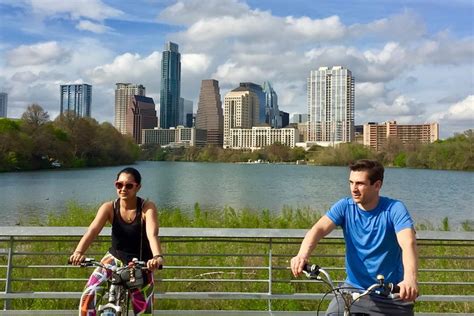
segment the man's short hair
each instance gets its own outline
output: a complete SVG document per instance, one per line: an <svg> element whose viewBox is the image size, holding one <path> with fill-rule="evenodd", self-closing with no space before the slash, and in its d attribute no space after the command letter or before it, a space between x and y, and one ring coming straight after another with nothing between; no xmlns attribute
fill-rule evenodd
<svg viewBox="0 0 474 316"><path fill-rule="evenodd" d="M374 184L375 182L379 180L383 183L384 173L384 168L382 164L378 161L376 160L362 159L354 162L349 165L350 170L353 171L367 171L370 182L370 184Z"/></svg>

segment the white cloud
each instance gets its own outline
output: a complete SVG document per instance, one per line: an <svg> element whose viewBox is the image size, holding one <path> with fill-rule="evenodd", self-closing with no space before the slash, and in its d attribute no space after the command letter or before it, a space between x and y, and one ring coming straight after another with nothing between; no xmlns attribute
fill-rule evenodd
<svg viewBox="0 0 474 316"><path fill-rule="evenodd" d="M188 72L204 74L207 70L211 62L210 58L205 54L182 54L181 56L182 70L184 72Z"/></svg>
<svg viewBox="0 0 474 316"><path fill-rule="evenodd" d="M375 83L367 82L360 83L356 83L355 85L356 107L356 111L372 107L370 106L374 101L381 100L386 96L386 91L384 83L380 82Z"/></svg>
<svg viewBox="0 0 474 316"><path fill-rule="evenodd" d="M95 23L88 20L81 20L75 27L79 30L89 31L95 33L104 33L109 31L112 30L111 28L99 23Z"/></svg>
<svg viewBox="0 0 474 316"><path fill-rule="evenodd" d="M268 74L259 67L255 65L243 65L238 63L231 60L228 60L223 64L217 67L216 71L211 77L215 78L224 85L230 85L237 86L241 82L246 82L251 81L257 83L263 83L267 78L272 77L272 74Z"/></svg>
<svg viewBox="0 0 474 316"><path fill-rule="evenodd" d="M295 18L291 16L287 16L285 20L288 26L289 31L298 35L313 39L318 41L325 40L330 40L334 39L341 38L345 35L346 29L344 25L341 22L338 16L332 16L327 18L321 19L312 19L308 17Z"/></svg>
<svg viewBox="0 0 474 316"><path fill-rule="evenodd" d="M358 98L356 94L356 124L362 124L371 121L379 122L396 120L398 123L409 124L418 124L422 123L426 120L425 118L426 110L424 105L413 98L403 95L397 94L392 101L389 95L383 97L369 102L370 107L359 108Z"/></svg>
<svg viewBox="0 0 474 316"><path fill-rule="evenodd" d="M63 48L55 41L41 43L30 45L22 45L10 51L6 55L8 64L11 66L18 67L28 65L36 65L52 63L59 63L64 61L68 59L70 55L69 51Z"/></svg>
<svg viewBox="0 0 474 316"><path fill-rule="evenodd" d="M399 117L416 116L425 112L423 106L414 99L403 95L400 95L394 100L392 104L388 104L376 102L374 107L376 111L383 113L389 116L395 117Z"/></svg>
<svg viewBox="0 0 474 316"><path fill-rule="evenodd" d="M404 12L370 22L366 24L355 24L348 27L350 35L357 38L360 37L377 37L381 38L385 41L395 40L396 41L405 42L422 38L426 33L426 26L421 17L412 11L406 9Z"/></svg>
<svg viewBox="0 0 474 316"><path fill-rule="evenodd" d="M10 78L14 81L20 82L23 83L30 83L39 79L39 76L30 71L19 71L21 72L17 72Z"/></svg>
<svg viewBox="0 0 474 316"><path fill-rule="evenodd" d="M472 128L474 128L474 95L469 95L463 100L452 105L445 111L435 113L431 115L430 119L438 121L462 122L470 123Z"/></svg>
<svg viewBox="0 0 474 316"><path fill-rule="evenodd" d="M80 0L68 1L46 0L31 0L31 4L33 11L37 14L44 16L48 16L65 15L70 18L76 20L82 18L86 18L98 21L102 21L108 18L122 16L123 12L105 4L100 0Z"/></svg>
<svg viewBox="0 0 474 316"><path fill-rule="evenodd" d="M158 77L161 69L160 60L161 62L161 54L158 52L154 52L143 59L139 54L126 53L115 57L112 63L94 67L93 69L86 72L91 79L93 83L100 84L108 83L109 84L113 84L117 82L126 82L141 83L144 81L154 81L154 78Z"/></svg>
<svg viewBox="0 0 474 316"><path fill-rule="evenodd" d="M196 23L200 20L204 20L216 17L239 17L247 13L251 9L244 3L242 3L235 0L209 0L205 1L197 0L181 0L161 11L158 17L158 20L174 24L188 25Z"/></svg>

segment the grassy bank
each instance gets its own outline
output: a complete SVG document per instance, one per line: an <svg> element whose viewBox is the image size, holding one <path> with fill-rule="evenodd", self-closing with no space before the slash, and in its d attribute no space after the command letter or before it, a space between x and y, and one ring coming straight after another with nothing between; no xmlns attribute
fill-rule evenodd
<svg viewBox="0 0 474 316"><path fill-rule="evenodd" d="M221 282L226 279L235 279L264 280L268 279L268 269L255 268L268 266L268 245L265 241L232 239L220 240L207 238L191 239L174 239L162 238L163 247L166 254L166 268L157 274L158 279L201 279L203 282L158 282L157 292L192 292L197 291L268 292L268 284L264 282ZM240 228L308 228L320 217L320 213L314 210L285 208L279 215L266 210L256 212L252 210L237 210L230 208L210 211L201 209L197 204L192 212L184 212L178 209L163 209L159 211L161 227L217 227ZM19 266L55 264L59 266L48 269L16 269L14 277L21 278L54 278L58 276L78 279L70 282L14 282L13 291L44 291L48 290L77 292L82 289L85 279L91 271L71 267L64 269L68 254L74 249L77 239L73 238L59 238L54 242L45 243L40 240L20 242L17 246L21 251L45 254L57 253L59 255L17 256L19 261L14 264ZM421 288L422 294L446 294L465 295L474 293L474 286L463 286L443 285L442 282L473 282L473 276L465 273L462 269L474 269L474 262L459 257L472 256L472 243L456 242L456 248L445 242L421 242L420 247L420 282L437 282L441 284L423 284ZM294 283L287 268L289 260L298 250L301 239L282 239L272 245L273 284L272 293L321 293L327 289L319 283ZM267 301L241 300L206 300L202 301L182 300L160 300L155 303L157 309L240 309L263 310L267 309ZM49 226L87 226L95 215L96 208L84 208L72 203L65 214L58 216L50 216L44 225ZM344 243L338 240L324 240L318 248L313 261L324 267L342 267L344 263ZM14 300L13 307L17 309L76 309L77 300ZM437 312L474 312L474 303L436 302L419 302L416 306L416 311ZM315 310L318 302L312 301L278 300L273 302L273 310ZM108 238L99 238L87 253L98 258L108 249L110 242ZM212 267L248 267L244 269L176 269L177 266ZM344 270L330 270L335 280L344 279ZM458 269L449 273L441 273L434 270L443 268ZM440 225L439 229L449 229L449 222ZM1 264L5 264L6 258L0 256ZM7 247L5 242L0 248Z"/></svg>

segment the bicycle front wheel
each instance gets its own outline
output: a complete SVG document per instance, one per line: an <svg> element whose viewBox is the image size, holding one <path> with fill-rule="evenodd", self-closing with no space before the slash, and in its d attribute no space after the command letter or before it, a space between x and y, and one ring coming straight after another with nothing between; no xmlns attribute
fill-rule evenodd
<svg viewBox="0 0 474 316"><path fill-rule="evenodd" d="M103 311L100 315L101 316L120 316L114 311L116 310L111 309L107 309Z"/></svg>

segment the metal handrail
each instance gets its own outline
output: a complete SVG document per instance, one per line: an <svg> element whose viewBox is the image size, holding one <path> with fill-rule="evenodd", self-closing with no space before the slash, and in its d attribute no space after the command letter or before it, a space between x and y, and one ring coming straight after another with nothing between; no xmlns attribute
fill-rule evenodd
<svg viewBox="0 0 474 316"><path fill-rule="evenodd" d="M160 233L163 243L206 242L227 242L260 244L266 246L265 252L240 254L236 253L175 253L165 255L169 257L191 256L220 257L246 257L265 258L267 265L253 266L246 265L236 266L216 266L210 265L188 266L176 265L166 267L170 269L240 271L250 270L259 271L265 273L266 277L249 275L249 278L228 278L216 279L205 277L163 278L160 282L172 283L181 282L207 282L224 283L228 282L241 283L249 282L267 284L267 292L173 292L155 293L155 298L180 299L254 299L266 300L268 304L268 311L272 310L272 300L291 299L317 299L322 297L323 293L274 293L273 285L279 283L312 283L307 280L292 280L288 271L288 280L273 276L275 272L285 270L289 267L274 264L274 259L291 257L291 254L275 253L274 249L276 245L289 244L299 244L307 231L302 229L234 229L212 228L160 228ZM0 299L4 299L4 310L9 310L11 300L21 298L80 298L80 292L13 292L11 286L13 282L70 281L78 282L86 280L81 278L54 278L12 277L14 270L32 268L41 269L60 268L72 268L65 265L29 264L14 262L14 257L23 256L36 256L48 254L68 256L70 249L38 253L27 249L15 249L15 242L25 243L59 241L67 242L76 241L86 232L87 227L37 227L9 226L0 228L0 242L5 245L0 251L0 258L5 257L6 265L0 265L0 271L4 271L5 278L0 278L5 285L5 290L0 295ZM457 246L461 241L463 246L474 247L474 232L441 232L421 231L417 233L418 240L425 242L449 242ZM451 301L474 302L474 295L421 295L418 300L423 301ZM420 268L420 272L455 272L473 275L474 269L454 267L443 269L428 269ZM473 286L474 282L468 280L464 282L444 282L426 281L419 284L434 285ZM334 243L343 244L342 230L334 230L325 240L330 244ZM105 227L97 241L110 243L110 227ZM345 256L341 254L331 253L318 256L322 258L333 258L339 260ZM455 256L424 256L424 259L451 259ZM474 260L474 255L456 256L456 259ZM330 266L328 270L344 270L344 266Z"/></svg>

